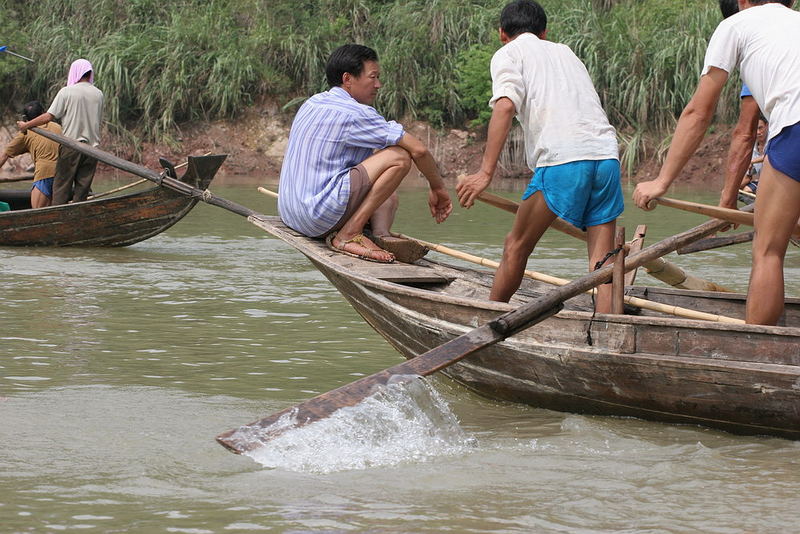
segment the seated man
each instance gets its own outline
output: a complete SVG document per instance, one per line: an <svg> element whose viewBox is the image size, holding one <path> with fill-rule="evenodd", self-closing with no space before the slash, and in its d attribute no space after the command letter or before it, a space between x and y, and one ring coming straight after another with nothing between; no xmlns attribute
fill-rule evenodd
<svg viewBox="0 0 800 534"><path fill-rule="evenodd" d="M53 183L59 151L59 144L34 132L19 132L6 147L4 152L0 156L0 168L9 159L29 152L34 162L34 181L31 192L31 208L38 208L50 206L52 197ZM31 101L23 107L23 118L28 121L43 114L43 107L39 101ZM42 128L58 134L62 133L61 127L53 121L42 124Z"/></svg>
<svg viewBox="0 0 800 534"><path fill-rule="evenodd" d="M374 237L389 237L398 203L395 191L409 171L412 159L430 184L429 205L431 214L438 224L443 222L452 211L452 204L432 155L418 139L404 131L400 124L385 119L371 106L380 87L378 58L374 50L361 45L349 44L334 50L326 65L326 77L332 89L310 97L300 108L292 124L288 145L280 176L278 209L284 224L309 237L326 237L330 247L338 251L372 261L387 263L394 261L394 255L378 246L363 234L365 225L369 222Z"/></svg>

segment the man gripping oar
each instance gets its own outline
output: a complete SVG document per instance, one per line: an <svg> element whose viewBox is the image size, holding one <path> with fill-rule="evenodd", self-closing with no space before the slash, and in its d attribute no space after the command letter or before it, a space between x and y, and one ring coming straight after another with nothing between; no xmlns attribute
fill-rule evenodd
<svg viewBox="0 0 800 534"><path fill-rule="evenodd" d="M755 234L752 247L752 263L746 310L746 322L752 324L775 325L784 311L784 281L783 264L790 237L800 215L800 127L800 49L796 46L800 28L800 13L789 8L794 0L739 0L740 12L722 21L710 39L698 88L679 119L666 159L656 179L637 185L633 198L638 207L646 210L651 199L663 196L701 142L711 122L723 88L734 69L738 68L742 79L770 124L766 154L761 173L755 205Z"/></svg>

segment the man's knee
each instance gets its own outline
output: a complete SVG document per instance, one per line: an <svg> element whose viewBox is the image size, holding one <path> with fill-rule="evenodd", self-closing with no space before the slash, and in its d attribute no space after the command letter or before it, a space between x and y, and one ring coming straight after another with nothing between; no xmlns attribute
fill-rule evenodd
<svg viewBox="0 0 800 534"><path fill-rule="evenodd" d="M506 237L504 243L504 257L513 261L527 261L527 259L533 251L535 244L531 244L525 239L513 233L509 233Z"/></svg>

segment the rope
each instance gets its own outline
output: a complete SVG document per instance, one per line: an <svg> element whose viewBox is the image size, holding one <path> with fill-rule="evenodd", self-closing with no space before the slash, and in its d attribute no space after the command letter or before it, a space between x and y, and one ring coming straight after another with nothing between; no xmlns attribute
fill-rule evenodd
<svg viewBox="0 0 800 534"><path fill-rule="evenodd" d="M603 259L597 262L594 267L594 270L598 270L605 264L607 260L616 255L623 250L624 246L621 246L608 252Z"/></svg>
<svg viewBox="0 0 800 534"><path fill-rule="evenodd" d="M208 203L213 197L213 195L208 188L202 191L202 199L203 201Z"/></svg>

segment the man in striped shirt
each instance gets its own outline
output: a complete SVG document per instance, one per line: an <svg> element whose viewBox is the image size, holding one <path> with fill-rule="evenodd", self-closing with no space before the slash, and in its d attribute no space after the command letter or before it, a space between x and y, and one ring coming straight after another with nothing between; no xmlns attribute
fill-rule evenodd
<svg viewBox="0 0 800 534"><path fill-rule="evenodd" d="M365 46L350 44L334 50L326 65L326 77L332 89L312 96L302 105L293 122L280 178L279 213L285 224L303 234L312 237L327 237L329 246L344 253L372 261L387 263L394 261L394 255L378 246L363 234L368 221L374 236L390 238L390 230L398 204L396 190L410 169L412 160L430 184L429 205L431 214L438 224L443 222L452 211L452 204L432 155L420 140L408 133L396 121L388 121L371 106L381 85L379 78L380 70L376 52Z"/></svg>

